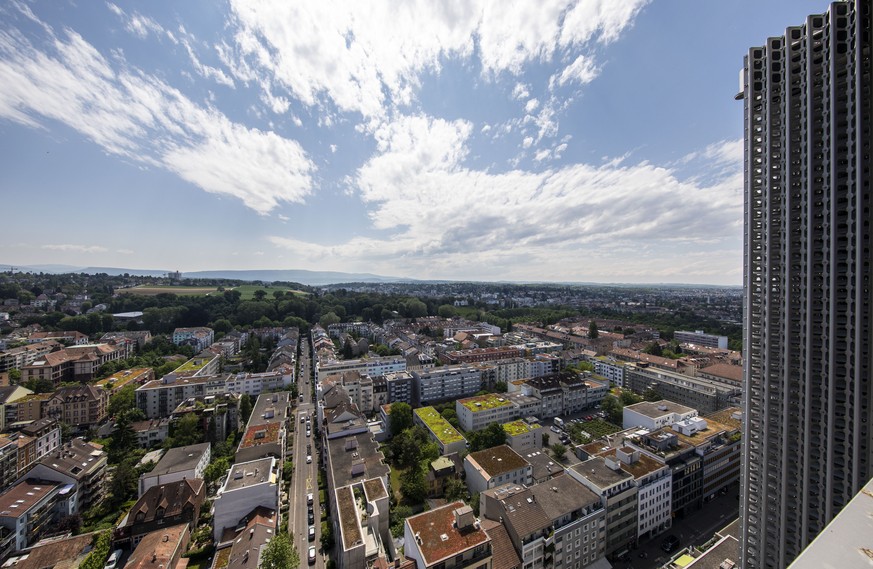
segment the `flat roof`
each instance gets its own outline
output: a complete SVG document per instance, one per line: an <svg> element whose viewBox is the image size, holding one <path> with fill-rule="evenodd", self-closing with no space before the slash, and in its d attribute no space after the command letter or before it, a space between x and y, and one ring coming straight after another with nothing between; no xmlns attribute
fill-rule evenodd
<svg viewBox="0 0 873 569"><path fill-rule="evenodd" d="M422 555L423 560L426 566L430 566L483 544L488 543L490 539L487 534L474 523L462 530L457 529L454 524L455 518L455 511L461 508L470 508L463 502L457 501L406 519L406 523L415 537L417 546ZM412 547L410 543L407 548Z"/></svg>
<svg viewBox="0 0 873 569"><path fill-rule="evenodd" d="M491 409L509 406L512 404L504 394L495 394L491 393L458 400L459 403L474 413Z"/></svg>
<svg viewBox="0 0 873 569"><path fill-rule="evenodd" d="M245 487L263 483L270 483L274 481L272 469L276 459L272 457L268 457L251 461L234 464L229 471L222 491L232 491Z"/></svg>
<svg viewBox="0 0 873 569"><path fill-rule="evenodd" d="M487 474L492 477L523 468L530 465L527 461L513 449L506 444L495 447L471 453L467 456L472 460L476 462L483 470Z"/></svg>
<svg viewBox="0 0 873 569"><path fill-rule="evenodd" d="M622 469L617 470L613 470L606 465L604 459L600 457L593 457L588 460L572 466L570 468L582 476L589 480L598 487L602 489L610 487L633 478L631 474Z"/></svg>
<svg viewBox="0 0 873 569"><path fill-rule="evenodd" d="M342 539L343 549L348 550L363 543L362 535L358 513L358 509L355 503L355 498L353 490L351 486L344 486L336 490L337 505Z"/></svg>
<svg viewBox="0 0 873 569"><path fill-rule="evenodd" d="M555 462L549 454L541 449L524 454L524 458L532 465L533 475L533 479L540 479L549 476L556 476L564 472L565 468L561 465Z"/></svg>
<svg viewBox="0 0 873 569"><path fill-rule="evenodd" d="M413 410L414 412L438 439L444 444L449 444L466 440L458 431L432 407L424 407Z"/></svg>
<svg viewBox="0 0 873 569"><path fill-rule="evenodd" d="M624 407L651 418L659 418L671 413L682 414L691 413L696 409L667 400L663 399L656 402L651 402L645 401Z"/></svg>
<svg viewBox="0 0 873 569"><path fill-rule="evenodd" d="M387 477L390 472L389 467L383 463L384 456L373 439L369 430L351 436L328 439L327 444L328 459L330 463L329 473L333 478L335 488L342 487L357 481L377 477Z"/></svg>
<svg viewBox="0 0 873 569"><path fill-rule="evenodd" d="M600 457L607 458L620 463L621 468L632 475L637 479L643 477L656 471L666 467L666 464L654 459L642 452L638 452L638 459L629 465L617 458L617 449L612 449L599 455ZM632 453L637 449L630 449Z"/></svg>
<svg viewBox="0 0 873 569"><path fill-rule="evenodd" d="M382 479L377 477L369 480L365 480L363 484L367 499L371 501L381 499L387 497L388 494Z"/></svg>
<svg viewBox="0 0 873 569"><path fill-rule="evenodd" d="M256 425L249 427L246 431L242 440L239 445L238 450L254 447L266 444L273 444L279 442L279 436L282 424L278 423L267 423L269 424Z"/></svg>
<svg viewBox="0 0 873 569"><path fill-rule="evenodd" d="M202 458L203 454L210 450L210 443L199 444L169 449L151 472L144 474L147 477L162 475L194 469Z"/></svg>

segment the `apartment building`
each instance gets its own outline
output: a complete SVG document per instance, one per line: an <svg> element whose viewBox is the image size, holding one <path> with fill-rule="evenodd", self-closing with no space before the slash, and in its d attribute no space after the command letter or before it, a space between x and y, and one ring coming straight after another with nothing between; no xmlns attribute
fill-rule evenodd
<svg viewBox="0 0 873 569"><path fill-rule="evenodd" d="M512 421L503 423L502 426L507 436L506 443L517 452L522 455L532 450L536 450L542 448L543 444L542 439L542 434L545 430L540 423L533 421L529 421L522 419Z"/></svg>
<svg viewBox="0 0 873 569"><path fill-rule="evenodd" d="M698 416L698 410L667 400L662 400L655 402L646 401L623 407L623 429L638 427L651 431L670 426L681 421Z"/></svg>
<svg viewBox="0 0 873 569"><path fill-rule="evenodd" d="M604 556L606 544L606 513L599 496L570 476L561 476L526 488L509 484L482 492L480 506L485 517L503 522L513 545L525 568L534 569L558 568L565 569L582 569L593 564Z"/></svg>
<svg viewBox="0 0 873 569"><path fill-rule="evenodd" d="M72 491L59 497L59 502L64 501L63 509L70 513L82 513L104 499L107 455L99 444L87 442L82 438L76 438L61 445L35 464L28 474L30 478L52 481L62 485L72 485Z"/></svg>
<svg viewBox="0 0 873 569"><path fill-rule="evenodd" d="M728 340L727 336L721 336L712 334L708 334L701 330L693 331L676 330L673 336L674 340L680 344L685 343L703 346L712 348L727 349L728 345Z"/></svg>
<svg viewBox="0 0 873 569"><path fill-rule="evenodd" d="M135 422L130 425L137 437L138 445L140 448L149 449L163 442L169 435L169 431L170 419L165 418L159 419L149 419L142 421Z"/></svg>
<svg viewBox="0 0 873 569"><path fill-rule="evenodd" d="M7 385L5 386L0 386L0 430L5 430L8 425L21 420L18 416L18 402L34 393L30 390L18 385Z"/></svg>
<svg viewBox="0 0 873 569"><path fill-rule="evenodd" d="M184 377L171 373L166 375L161 379L147 382L136 389L136 399L137 407L144 412L147 418L169 417L172 412L182 403L191 398L222 395L226 388L226 379L222 376L199 376Z"/></svg>
<svg viewBox="0 0 873 569"><path fill-rule="evenodd" d="M387 385L387 403L401 402L412 404L415 397L415 381L412 374L408 371L390 373L383 375Z"/></svg>
<svg viewBox="0 0 873 569"><path fill-rule="evenodd" d="M62 349L48 353L21 368L22 377L20 382L25 383L31 380L48 380L57 385L63 382L87 382L93 380L101 366L108 362L127 357L129 349L107 344L87 344Z"/></svg>
<svg viewBox="0 0 873 569"><path fill-rule="evenodd" d="M28 344L40 343L48 341L52 341L66 345L76 346L77 345L85 345L89 343L89 339L88 335L77 331L45 331L41 332L34 332L28 335L26 340Z"/></svg>
<svg viewBox="0 0 873 569"><path fill-rule="evenodd" d="M651 389L661 397L679 404L696 409L702 414L708 414L737 404L741 391L739 386L731 386L718 382L689 376L684 374L655 369L648 367L644 364L626 364L625 387L639 393L643 393Z"/></svg>
<svg viewBox="0 0 873 569"><path fill-rule="evenodd" d="M464 467L467 485L471 493L480 492L504 484L530 485L532 481L532 467L521 455L506 444L468 454L464 460Z"/></svg>
<svg viewBox="0 0 873 569"><path fill-rule="evenodd" d="M62 484L31 477L21 481L0 495L0 526L8 532L10 542L4 548L3 555L22 550L34 544L53 529L52 524L57 518L55 510Z"/></svg>
<svg viewBox="0 0 873 569"><path fill-rule="evenodd" d="M492 569L492 554L491 540L475 518L472 509L459 500L441 507L407 518L404 522L404 553L406 557L415 561L418 569Z"/></svg>
<svg viewBox="0 0 873 569"><path fill-rule="evenodd" d="M143 330L141 331L114 331L103 334L99 340L103 343L108 343L120 340L125 340L134 342L139 350L143 349L145 345L152 340L152 336L149 330Z"/></svg>
<svg viewBox="0 0 873 569"><path fill-rule="evenodd" d="M171 373L178 377L198 377L215 375L219 373L221 365L221 355L209 350L204 350L182 364Z"/></svg>
<svg viewBox="0 0 873 569"><path fill-rule="evenodd" d="M492 423L504 423L512 421L519 417L517 407L511 402L509 398L501 394L486 394L457 400L455 405L457 417L462 429L466 431L473 431L483 429Z"/></svg>
<svg viewBox="0 0 873 569"><path fill-rule="evenodd" d="M412 373L414 380L414 390L413 405L422 406L444 401L449 401L471 396L482 389L481 372L472 366L460 365L452 365Z"/></svg>
<svg viewBox="0 0 873 569"><path fill-rule="evenodd" d="M26 366L52 352L63 348L63 345L55 341L45 341L38 343L14 348L0 352L0 373L9 371L13 369L21 370Z"/></svg>
<svg viewBox="0 0 873 569"><path fill-rule="evenodd" d="M275 390L288 388L294 381L294 377L293 368L287 367L283 367L282 369L274 371L261 373L239 373L230 375L225 382L225 388L228 393L245 394L255 397L263 393Z"/></svg>
<svg viewBox="0 0 873 569"><path fill-rule="evenodd" d="M214 332L211 328L205 327L195 327L191 328L176 328L173 333L172 342L176 345L191 345L197 352L207 349L214 341Z"/></svg>
<svg viewBox="0 0 873 569"><path fill-rule="evenodd" d="M113 547L135 548L146 535L167 526L186 524L191 528L196 528L199 519L200 511L206 497L206 488L203 479L184 479L150 487L137 501L118 525L113 532Z"/></svg>
<svg viewBox="0 0 873 569"><path fill-rule="evenodd" d="M337 360L335 356L315 359L316 381L321 382L329 375L352 371L356 371L371 377L404 371L406 367L406 359L400 356L390 356L371 358L347 360Z"/></svg>
<svg viewBox="0 0 873 569"><path fill-rule="evenodd" d="M596 374L605 378L609 381L610 385L618 386L624 388L625 363L621 361L601 356L594 359L593 362Z"/></svg>
<svg viewBox="0 0 873 569"><path fill-rule="evenodd" d="M606 511L606 538L605 555L620 555L636 543L638 526L637 511L638 489L631 474L626 471L615 461L607 461L600 457L594 457L570 467L567 471L567 475L575 479L597 495Z"/></svg>
<svg viewBox="0 0 873 569"><path fill-rule="evenodd" d="M382 479L377 477L339 488L334 493L337 506L339 537L337 545L337 564L340 569L352 569L360 567L367 567L378 558L394 557L393 539L390 532L389 513L389 498L387 489Z"/></svg>
<svg viewBox="0 0 873 569"><path fill-rule="evenodd" d="M432 407L424 407L422 408L414 409L413 414L414 423L423 426L427 431L431 438L436 441L439 446L441 455L445 455L449 454L462 452L466 450L467 442L465 438Z"/></svg>
<svg viewBox="0 0 873 569"><path fill-rule="evenodd" d="M17 441L10 437L5 435L0 435L0 488L9 488L18 477L18 446Z"/></svg>
<svg viewBox="0 0 873 569"><path fill-rule="evenodd" d="M225 530L235 528L246 515L257 507L263 507L278 512L279 492L279 464L273 456L248 462L235 463L231 468L213 503L214 518L213 525L213 540L219 542Z"/></svg>
<svg viewBox="0 0 873 569"><path fill-rule="evenodd" d="M9 435L16 443L18 447L18 477L24 476L34 464L58 448L61 442L61 430L57 420L46 418L35 421L25 426L17 433Z"/></svg>
<svg viewBox="0 0 873 569"><path fill-rule="evenodd" d="M523 347L513 346L515 347L472 348L465 350L456 350L443 352L439 356L440 361L447 365L464 364L469 364L509 359L520 357L524 355L524 351Z"/></svg>
<svg viewBox="0 0 873 569"><path fill-rule="evenodd" d="M206 468L211 460L211 446L209 442L169 449L151 471L142 474L139 479L138 488L138 494L141 498L150 488L186 479L202 479Z"/></svg>
<svg viewBox="0 0 873 569"><path fill-rule="evenodd" d="M53 395L53 393L29 393L15 400L5 404L4 414L1 410L0 415L3 419L10 418L15 418L9 422L25 423L38 420L45 416L45 406L48 401ZM5 429L5 420L0 421Z"/></svg>
<svg viewBox="0 0 873 569"><path fill-rule="evenodd" d="M45 403L43 407L43 415L47 417L80 429L85 429L96 427L106 419L109 399L109 393L104 389L90 385L60 387Z"/></svg>
<svg viewBox="0 0 873 569"><path fill-rule="evenodd" d="M187 560L182 558L190 542L190 530L188 524L181 524L157 530L145 535L131 554L124 568L129 569L181 569L187 566Z"/></svg>
<svg viewBox="0 0 873 569"><path fill-rule="evenodd" d="M605 379L596 377L590 374L578 374L574 372L560 372L560 373L529 379L522 384L520 391L525 395L534 397L541 402L540 418L553 417L575 413L594 407L602 402L608 392L609 386Z"/></svg>

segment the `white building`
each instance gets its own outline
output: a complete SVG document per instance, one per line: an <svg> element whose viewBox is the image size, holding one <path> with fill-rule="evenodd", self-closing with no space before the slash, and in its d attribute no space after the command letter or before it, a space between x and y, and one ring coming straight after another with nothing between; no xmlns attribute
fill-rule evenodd
<svg viewBox="0 0 873 569"><path fill-rule="evenodd" d="M667 400L663 400L655 402L643 402L623 407L623 428L640 427L652 431L665 427L671 426L675 423L698 416L698 410Z"/></svg>
<svg viewBox="0 0 873 569"><path fill-rule="evenodd" d="M262 393L278 389L283 389L288 387L294 382L294 377L293 368L285 366L280 370L270 372L258 373L239 373L228 377L225 383L226 392L240 395L245 394L255 397Z"/></svg>
<svg viewBox="0 0 873 569"><path fill-rule="evenodd" d="M213 539L218 543L225 529L236 527L242 518L259 506L278 511L279 489L278 462L273 456L248 462L234 464L228 474L214 501Z"/></svg>
<svg viewBox="0 0 873 569"><path fill-rule="evenodd" d="M624 387L625 367L623 362L609 358L601 357L594 359L593 364L595 368L595 373L609 380L610 384L619 387Z"/></svg>
<svg viewBox="0 0 873 569"><path fill-rule="evenodd" d="M414 560L418 569L450 568L455 569L490 569L492 565L491 539L480 526L479 521L475 519L472 508L460 501L456 502L407 518L404 523L404 553L407 558Z"/></svg>
<svg viewBox="0 0 873 569"><path fill-rule="evenodd" d="M169 449L151 471L141 475L139 481L139 497L142 497L149 488L163 484L187 479L202 478L211 458L211 447L209 442Z"/></svg>
<svg viewBox="0 0 873 569"><path fill-rule="evenodd" d="M171 373L158 380L154 380L147 382L136 389L136 403L138 408L144 412L147 418L169 417L180 404L189 398L220 395L224 393L226 388L226 377L217 376L179 377Z"/></svg>
<svg viewBox="0 0 873 569"><path fill-rule="evenodd" d="M693 332L689 331L674 331L674 340L679 343L685 343L698 345L712 348L727 349L728 345L728 337L704 333L701 329Z"/></svg>
<svg viewBox="0 0 873 569"><path fill-rule="evenodd" d="M214 332L211 328L205 327L196 327L192 328L176 328L173 333L172 342L177 345L192 345L197 352L205 349L211 345L214 341Z"/></svg>
<svg viewBox="0 0 873 569"><path fill-rule="evenodd" d="M414 383L414 404L418 406L426 405L442 401L448 401L470 396L481 390L482 383L481 376L481 371L469 365L448 365L428 370L412 372Z"/></svg>
<svg viewBox="0 0 873 569"><path fill-rule="evenodd" d="M331 358L316 361L316 377L318 382L323 381L329 374L336 374L348 371L354 371L374 377L374 376L403 371L406 369L406 361L404 357L398 356L387 356L383 357L349 360L336 360Z"/></svg>

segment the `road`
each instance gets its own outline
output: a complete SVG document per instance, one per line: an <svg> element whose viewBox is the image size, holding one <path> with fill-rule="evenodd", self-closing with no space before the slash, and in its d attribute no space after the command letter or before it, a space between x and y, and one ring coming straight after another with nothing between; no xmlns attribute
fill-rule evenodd
<svg viewBox="0 0 873 569"><path fill-rule="evenodd" d="M314 424L315 407L313 400L311 359L308 340L301 338L300 370L298 376L298 388L303 397L303 402L298 401L297 411L294 416L295 428L289 453L294 463L294 472L289 499L289 533L300 555L302 568L306 566L309 546L316 546L317 554L315 567L324 568L324 561L320 551L320 540L321 528L317 470L319 462L314 434L306 437L306 424L300 422L300 416L311 417L310 424ZM314 523L308 524L307 494L313 494ZM310 525L315 527L315 541L308 541L308 532ZM307 465L308 445L311 445L312 462Z"/></svg>

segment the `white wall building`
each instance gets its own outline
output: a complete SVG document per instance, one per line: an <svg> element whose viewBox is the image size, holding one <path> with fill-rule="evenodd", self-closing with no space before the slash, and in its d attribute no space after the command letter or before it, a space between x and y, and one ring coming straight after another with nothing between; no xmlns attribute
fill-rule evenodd
<svg viewBox="0 0 873 569"><path fill-rule="evenodd" d="M214 501L213 539L218 544L225 528L237 526L241 519L254 509L261 506L278 511L279 487L278 462L273 456L248 462L234 464L230 470Z"/></svg>
<svg viewBox="0 0 873 569"><path fill-rule="evenodd" d="M663 400L655 402L643 402L623 407L623 428L641 427L650 431L670 426L681 421L698 416L698 410L667 400Z"/></svg>

